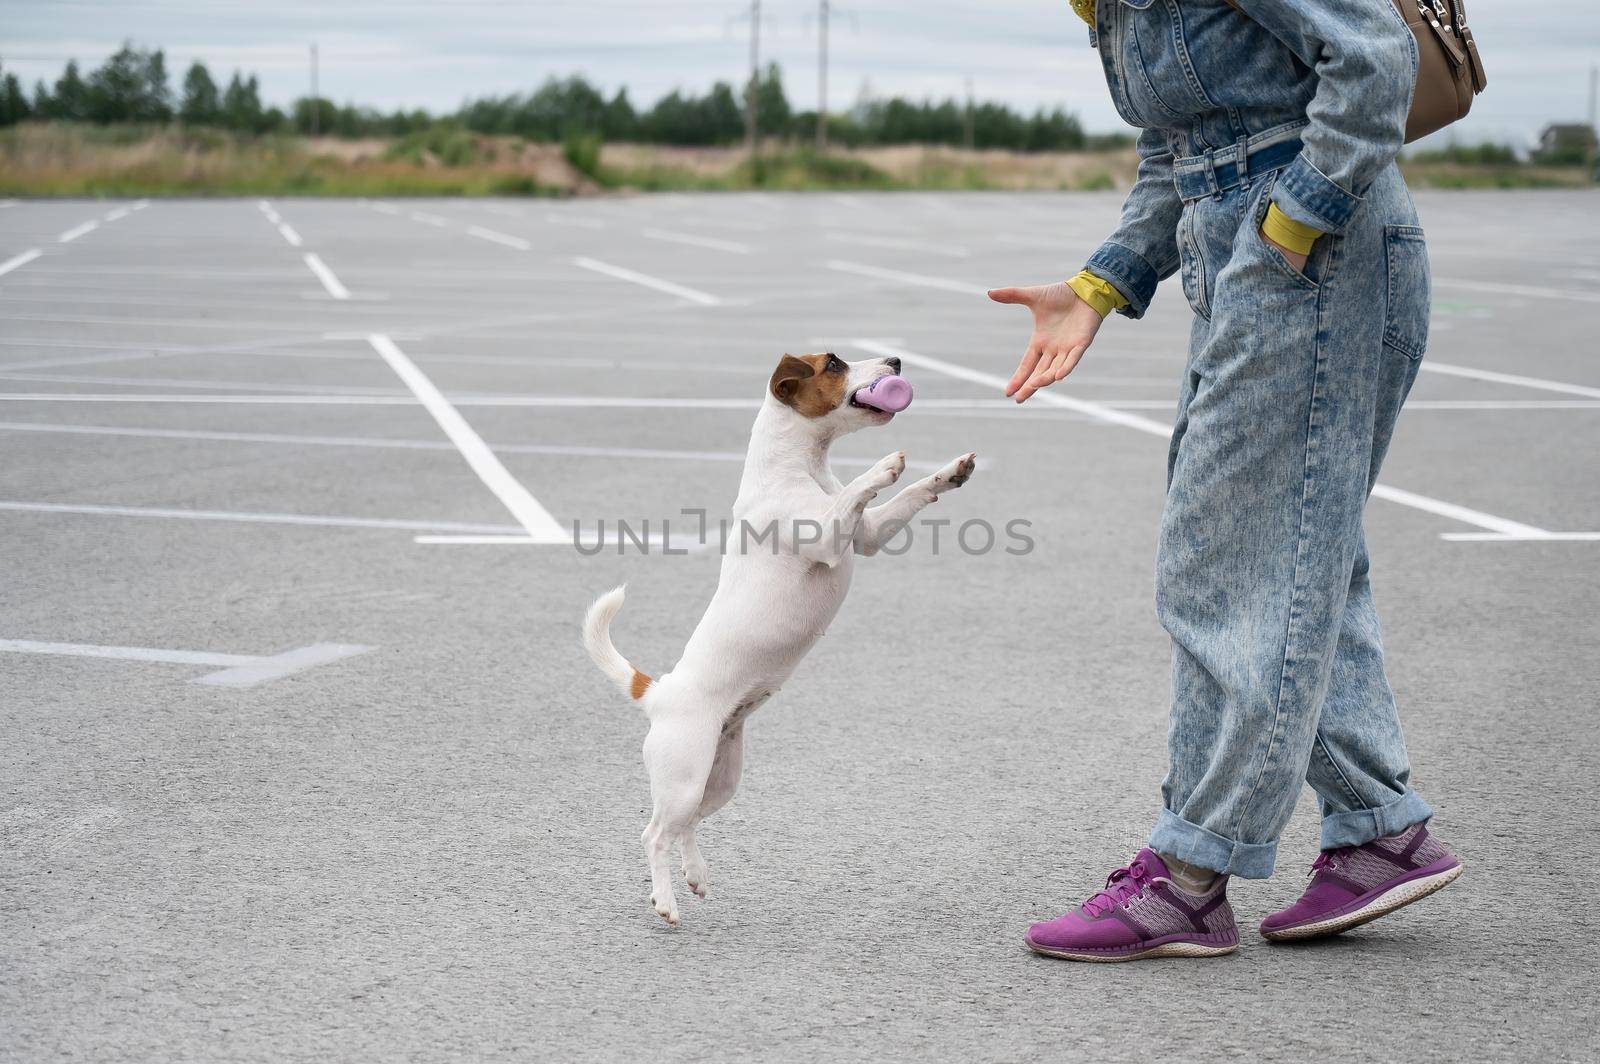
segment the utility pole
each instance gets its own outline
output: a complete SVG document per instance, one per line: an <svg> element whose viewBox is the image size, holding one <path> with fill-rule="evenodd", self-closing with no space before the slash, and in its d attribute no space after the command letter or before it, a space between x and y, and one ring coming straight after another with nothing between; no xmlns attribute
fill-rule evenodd
<svg viewBox="0 0 1600 1064"><path fill-rule="evenodd" d="M311 106L311 134L314 138L319 134L320 120L320 103L318 77L319 73L318 50L318 45L314 41L310 46Z"/></svg>
<svg viewBox="0 0 1600 1064"><path fill-rule="evenodd" d="M761 0L751 0L750 76L746 104L746 148L753 157L757 147L757 94L759 86L759 39Z"/></svg>
<svg viewBox="0 0 1600 1064"><path fill-rule="evenodd" d="M819 0L819 52L818 101L816 135L816 146L819 153L825 151L827 146L827 130L828 112L827 95L829 12L829 0Z"/></svg>

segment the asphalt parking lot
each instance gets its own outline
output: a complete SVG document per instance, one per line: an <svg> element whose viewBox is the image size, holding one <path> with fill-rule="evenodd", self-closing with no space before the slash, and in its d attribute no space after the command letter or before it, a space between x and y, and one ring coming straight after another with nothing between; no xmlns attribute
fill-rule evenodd
<svg viewBox="0 0 1600 1064"><path fill-rule="evenodd" d="M1600 688L1600 217L1593 194L1419 193L1437 283L1432 343L1367 518L1377 593L1418 784L1468 873L1444 895L1314 947L1268 947L1253 922L1296 895L1316 846L1314 802L1300 803L1274 879L1233 886L1245 945L1226 960L1108 966L1053 963L1021 949L1027 923L1072 907L1143 842L1164 768L1167 642L1153 615L1151 579L1165 446L1190 315L1174 280L1141 323L1115 319L1070 381L1019 410L998 395L1027 335L1024 312L985 301L985 286L1059 279L1078 265L1116 218L1117 194L678 195L582 201L0 201L0 791L0 1057L10 1060L1087 1060L1594 1060L1596 695ZM716 551L616 550L615 523L679 532L732 503L755 404L780 353L903 354L918 399L892 426L840 442L839 468L857 471L893 449L930 464L976 449L979 473L937 507L947 540L863 561L843 613L787 688L750 723L743 788L701 834L714 885L672 931L651 912L639 833L648 812L640 717L586 661L576 626L596 593L629 582L615 642L648 673L668 669L716 583ZM950 529L1027 520L1032 552L951 550ZM575 550L572 523L591 541L604 520L610 548Z"/></svg>

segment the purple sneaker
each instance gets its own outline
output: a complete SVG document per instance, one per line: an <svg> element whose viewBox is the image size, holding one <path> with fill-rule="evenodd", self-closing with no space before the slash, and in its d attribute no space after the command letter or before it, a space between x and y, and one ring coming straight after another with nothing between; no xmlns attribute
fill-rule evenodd
<svg viewBox="0 0 1600 1064"><path fill-rule="evenodd" d="M1049 956L1081 961L1114 962L1157 957L1207 957L1230 953L1238 947L1238 927L1226 897L1227 876L1221 875L1204 894L1191 894L1176 887L1159 855L1145 847L1126 868L1116 870L1108 877L1106 888L1088 899L1081 907L1051 921L1033 924L1025 940L1031 950Z"/></svg>
<svg viewBox="0 0 1600 1064"><path fill-rule="evenodd" d="M1444 844L1418 824L1395 836L1377 839L1362 845L1323 851L1312 864L1310 885L1292 906L1268 916L1260 925L1261 934L1269 940L1282 941L1332 935L1373 920L1442 889L1460 875L1463 867Z"/></svg>

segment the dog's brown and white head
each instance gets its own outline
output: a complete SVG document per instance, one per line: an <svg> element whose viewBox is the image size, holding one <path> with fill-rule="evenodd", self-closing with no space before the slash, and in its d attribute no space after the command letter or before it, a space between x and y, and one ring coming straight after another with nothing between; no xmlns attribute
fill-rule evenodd
<svg viewBox="0 0 1600 1064"><path fill-rule="evenodd" d="M865 427L888 424L894 414L857 404L854 400L855 393L881 377L899 375L901 360L893 357L847 363L830 351L797 356L785 353L769 381L769 392L777 402L824 433L836 436Z"/></svg>

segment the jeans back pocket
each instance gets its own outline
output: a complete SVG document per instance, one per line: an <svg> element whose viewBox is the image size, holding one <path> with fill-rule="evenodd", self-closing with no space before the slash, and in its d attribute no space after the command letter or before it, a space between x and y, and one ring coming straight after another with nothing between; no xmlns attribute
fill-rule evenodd
<svg viewBox="0 0 1600 1064"><path fill-rule="evenodd" d="M1421 358L1427 345L1431 304L1430 269L1423 228L1413 225L1386 225L1384 229L1387 280L1384 343L1413 359Z"/></svg>

